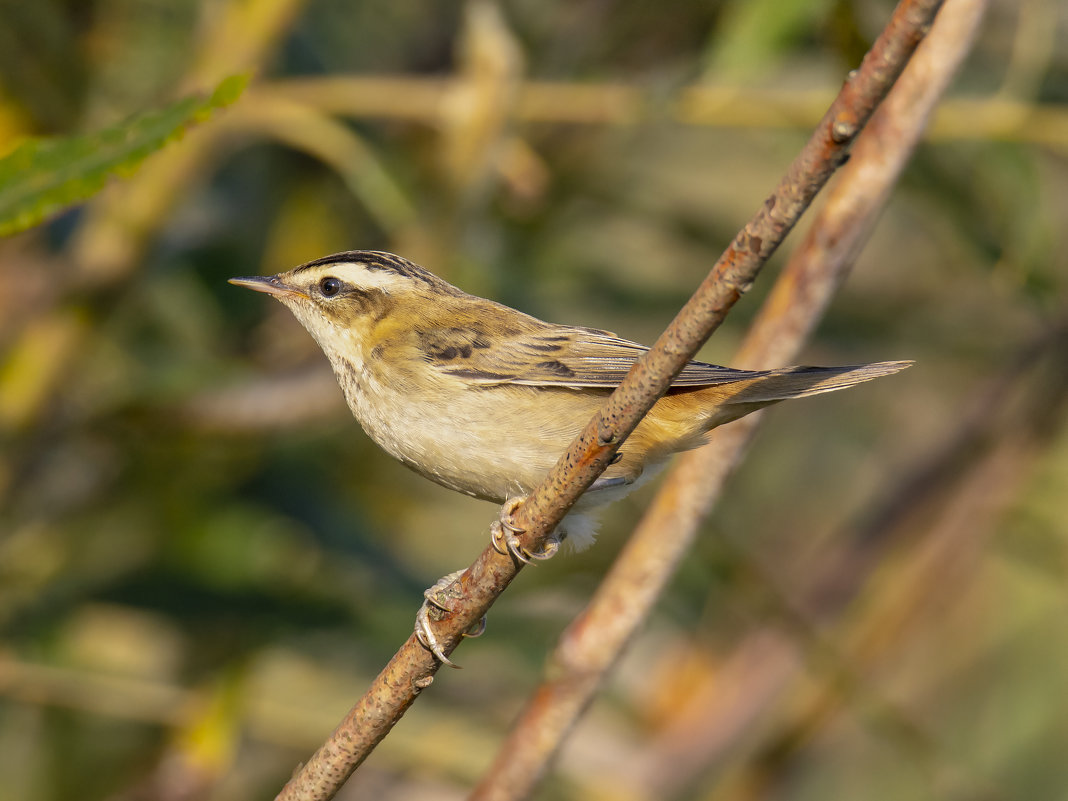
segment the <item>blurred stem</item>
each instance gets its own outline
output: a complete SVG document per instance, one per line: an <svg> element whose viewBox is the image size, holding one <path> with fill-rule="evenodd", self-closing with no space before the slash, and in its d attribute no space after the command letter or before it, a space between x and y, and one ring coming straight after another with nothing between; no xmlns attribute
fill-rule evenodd
<svg viewBox="0 0 1068 801"><path fill-rule="evenodd" d="M15 431L29 427L46 408L45 402L53 386L67 379L65 353L84 344L89 331L87 316L80 309L64 306L56 309L49 315L30 321L15 345L0 365L0 430ZM0 480L0 497L4 494Z"/></svg>
<svg viewBox="0 0 1068 801"><path fill-rule="evenodd" d="M185 722L184 712L196 697L193 691L175 685L128 676L116 676L38 663L21 662L5 651L0 651L0 693L4 698L25 703L59 706L98 714L108 718L141 722L157 725L180 726Z"/></svg>
<svg viewBox="0 0 1068 801"><path fill-rule="evenodd" d="M30 457L12 445L22 437L27 436L52 408L51 400L57 390L71 380L71 361L74 355L92 341L90 317L86 310L70 304L63 304L37 319L30 320L0 364L0 444L4 453L0 457L0 507L7 506L24 478ZM8 532L0 532L1 539Z"/></svg>
<svg viewBox="0 0 1068 801"><path fill-rule="evenodd" d="M1023 0L1017 4L1017 22L1011 56L998 94L1006 98L1028 99L1035 97L1040 93L1043 76L1050 70L1057 52L1057 43L1062 9L1059 3L1049 0Z"/></svg>
<svg viewBox="0 0 1068 801"><path fill-rule="evenodd" d="M473 798L481 801L526 798L622 651L651 610L667 582L693 544L700 523L722 491L725 480L739 462L763 415L755 414L713 432L710 445L680 457L637 529L585 611L567 628L550 660L549 676L535 692ZM969 48L986 5L978 0L950 0L933 27L933 31L858 141L849 164L842 172L816 222L775 285L736 359L741 365L760 370L792 361L851 267L922 132L928 116ZM684 786L690 771L706 763L698 746L685 765L670 760L672 786ZM665 797L663 786L652 792L649 797Z"/></svg>
<svg viewBox="0 0 1068 801"><path fill-rule="evenodd" d="M501 160L509 128L515 119L513 110L522 76L523 58L518 42L507 26L497 5L483 1L466 3L458 50L458 71L436 109L440 115L437 120L440 135L439 158L447 177L461 199L483 194L492 170Z"/></svg>
<svg viewBox="0 0 1068 801"><path fill-rule="evenodd" d="M317 158L337 172L378 225L393 237L415 224L416 213L412 204L375 154L352 130L314 107L268 92L254 91L216 126L216 134L239 132L272 137L295 149Z"/></svg>
<svg viewBox="0 0 1068 801"><path fill-rule="evenodd" d="M291 30L293 21L309 0L226 0L203 5L211 17L202 21L202 28L205 32L204 43L196 55L185 84L189 88L195 89L213 85L228 75L259 70L285 35Z"/></svg>
<svg viewBox="0 0 1068 801"><path fill-rule="evenodd" d="M667 118L684 125L739 129L811 130L834 97L829 92L700 85L681 88L666 104L660 95L628 84L544 82L531 80L516 88L514 121L531 124L566 125L633 126L647 120ZM321 78L289 79L262 84L258 90L306 103L320 110L349 117L407 121L435 125L440 121L453 79L392 76L329 76ZM924 136L930 141L963 140L1004 141L1039 144L1063 148L1068 146L1068 109L1062 104L1039 104L1001 94L983 99L950 98L941 104Z"/></svg>

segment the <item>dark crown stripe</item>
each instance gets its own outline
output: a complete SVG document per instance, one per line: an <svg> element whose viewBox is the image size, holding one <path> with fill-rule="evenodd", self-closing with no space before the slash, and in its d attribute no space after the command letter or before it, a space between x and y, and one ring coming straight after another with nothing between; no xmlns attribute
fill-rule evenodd
<svg viewBox="0 0 1068 801"><path fill-rule="evenodd" d="M382 270L415 280L419 280L432 285L436 285L439 279L421 267L401 257L386 252L365 250L355 250L342 252L317 259L303 264L296 268L294 272L299 272L318 267L344 263L358 263L372 270Z"/></svg>

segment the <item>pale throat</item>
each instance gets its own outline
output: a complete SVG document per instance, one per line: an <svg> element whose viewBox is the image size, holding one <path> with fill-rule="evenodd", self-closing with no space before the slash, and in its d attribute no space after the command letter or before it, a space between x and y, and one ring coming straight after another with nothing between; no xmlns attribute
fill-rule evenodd
<svg viewBox="0 0 1068 801"><path fill-rule="evenodd" d="M362 405L360 386L363 381L364 365L362 344L358 335L350 329L339 326L313 309L307 309L303 304L287 303L297 319L310 334L327 357L351 407L355 411L357 405Z"/></svg>

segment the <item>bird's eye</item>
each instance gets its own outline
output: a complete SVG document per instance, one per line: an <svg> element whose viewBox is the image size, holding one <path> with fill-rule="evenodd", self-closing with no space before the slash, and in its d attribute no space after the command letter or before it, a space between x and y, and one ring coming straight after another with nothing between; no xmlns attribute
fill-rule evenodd
<svg viewBox="0 0 1068 801"><path fill-rule="evenodd" d="M331 297L339 293L343 283L338 279L334 277L327 277L320 280L319 288L322 295L326 297Z"/></svg>

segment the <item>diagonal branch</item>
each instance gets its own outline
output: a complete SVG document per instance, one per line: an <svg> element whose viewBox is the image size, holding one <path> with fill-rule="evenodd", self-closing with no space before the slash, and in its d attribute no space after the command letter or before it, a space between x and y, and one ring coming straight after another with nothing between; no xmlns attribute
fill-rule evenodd
<svg viewBox="0 0 1068 801"><path fill-rule="evenodd" d="M499 801L527 797L641 622L645 619L697 535L699 524L718 498L728 474L740 460L763 415L754 414L715 431L710 445L680 457L641 522L584 612L567 628L551 658L548 675L529 701L472 798L476 801ZM922 132L927 119L970 46L986 5L984 0L948 0L929 37L857 143L852 158L802 244L798 247L764 304L735 361L757 370L792 361L849 271ZM693 771L675 760L670 774L682 784ZM664 787L649 797L667 797Z"/></svg>
<svg viewBox="0 0 1068 801"><path fill-rule="evenodd" d="M526 530L522 544L530 552L538 552L575 500L604 470L620 445L752 283L763 264L777 248L836 168L846 160L850 145L892 85L933 21L941 0L903 0L857 71L852 72L831 107L772 195L726 249L702 284L646 355L635 367L516 514L517 523ZM412 635L399 650L323 746L280 792L278 799L323 799L331 797L432 681L439 664ZM489 546L449 589L454 596L453 611L443 615L434 628L450 654L464 632L479 620L522 567Z"/></svg>

